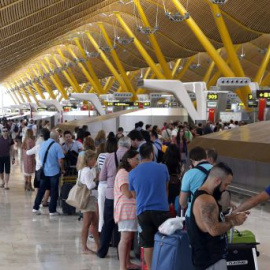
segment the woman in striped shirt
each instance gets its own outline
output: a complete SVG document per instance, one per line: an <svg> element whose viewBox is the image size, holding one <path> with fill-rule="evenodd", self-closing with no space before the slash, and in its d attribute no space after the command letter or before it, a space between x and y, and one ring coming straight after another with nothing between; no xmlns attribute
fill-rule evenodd
<svg viewBox="0 0 270 270"><path fill-rule="evenodd" d="M114 188L114 218L116 223L118 223L119 232L121 232L121 239L118 247L119 253L120 266L120 270L124 270L132 266L129 257L132 241L134 234L137 230L136 205L135 199L132 194L129 190L129 185L128 176L129 172L139 164L139 152L132 150L128 150L125 154L122 159L121 165L115 179Z"/></svg>

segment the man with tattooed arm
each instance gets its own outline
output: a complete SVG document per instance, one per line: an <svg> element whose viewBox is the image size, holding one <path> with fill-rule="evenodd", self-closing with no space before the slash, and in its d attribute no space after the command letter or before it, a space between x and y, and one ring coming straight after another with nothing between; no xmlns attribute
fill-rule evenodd
<svg viewBox="0 0 270 270"><path fill-rule="evenodd" d="M195 192L191 207L190 223L190 227L188 231L192 248L192 258L194 266L199 270L223 270L227 269L226 259L227 245L227 233L232 227L241 225L245 222L248 212L239 212L229 216L224 216L217 202L221 197L223 191L231 184L233 176L232 170L225 164L221 162L212 167L206 182Z"/></svg>

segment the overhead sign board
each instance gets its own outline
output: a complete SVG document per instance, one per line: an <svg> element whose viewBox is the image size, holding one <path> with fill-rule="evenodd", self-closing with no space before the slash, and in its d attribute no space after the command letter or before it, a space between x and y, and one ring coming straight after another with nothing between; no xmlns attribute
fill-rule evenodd
<svg viewBox="0 0 270 270"><path fill-rule="evenodd" d="M270 99L270 90L257 90L256 93L256 97L259 98L263 98Z"/></svg>
<svg viewBox="0 0 270 270"><path fill-rule="evenodd" d="M214 93L208 93L207 95L207 99L210 100L218 100L218 94Z"/></svg>
<svg viewBox="0 0 270 270"><path fill-rule="evenodd" d="M133 97L133 94L131 93L126 92L118 93L117 92L113 94L113 95L115 99L122 98L129 98Z"/></svg>
<svg viewBox="0 0 270 270"><path fill-rule="evenodd" d="M120 107L120 106L127 107L131 106L138 107L141 105L144 105L142 106L146 107L151 105L150 102L107 102L107 104L106 102L107 106L111 106Z"/></svg>
<svg viewBox="0 0 270 270"><path fill-rule="evenodd" d="M257 108L258 106L258 101L255 99L251 100L248 100L248 107L251 108Z"/></svg>
<svg viewBox="0 0 270 270"><path fill-rule="evenodd" d="M217 102L208 102L207 105L208 108L216 108L217 106Z"/></svg>

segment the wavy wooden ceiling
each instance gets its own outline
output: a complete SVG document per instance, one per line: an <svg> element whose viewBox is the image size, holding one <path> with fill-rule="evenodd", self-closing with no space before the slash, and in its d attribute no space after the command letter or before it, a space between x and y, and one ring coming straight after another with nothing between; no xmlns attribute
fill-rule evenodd
<svg viewBox="0 0 270 270"><path fill-rule="evenodd" d="M78 56L82 57L72 38L78 36L85 50L91 52L95 51L86 36L78 33L89 30L101 45L106 43L101 37L97 22L102 21L112 41L116 31L118 36L125 37L125 33L113 15L113 11L120 11L124 19L140 40L154 61L157 61L154 51L149 43L147 36L138 32L136 28L140 22L138 16L134 16L134 4L121 4L116 0L0 0L0 81L11 81L16 78L23 76L26 70L33 64L39 64L46 54L57 54L56 49L60 46L66 58L73 62L73 58L62 44L70 44ZM262 52L268 47L270 39L270 0L248 0L242 1L230 0L221 7L226 23L234 44L244 44L245 59L241 63L248 76L254 77L263 58ZM186 58L205 50L186 24L171 21L165 16L161 0L141 0L142 5L150 23L154 26L157 18L159 29L155 35L166 59L169 62L179 58ZM207 0L189 0L188 11L215 47L220 49L223 45ZM134 45L131 44L127 46L117 45L116 50L127 71L137 70L148 66ZM196 70L189 70L182 80L201 80L205 73L211 61L207 55L200 54L201 68ZM100 57L91 61L99 79L112 75ZM72 69L79 83L87 82L81 71L76 65ZM167 9L175 13L176 9L172 2L168 0L164 0ZM65 86L70 85L61 74L60 78ZM182 4L186 6L187 0L181 0ZM52 63L55 68L56 64L52 59ZM198 62L198 57L193 61ZM59 62L63 62L59 56ZM222 52L225 58L226 53Z"/></svg>

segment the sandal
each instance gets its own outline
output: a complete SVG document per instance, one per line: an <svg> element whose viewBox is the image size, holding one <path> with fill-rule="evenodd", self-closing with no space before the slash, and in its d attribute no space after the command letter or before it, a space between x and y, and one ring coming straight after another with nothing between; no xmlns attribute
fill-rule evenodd
<svg viewBox="0 0 270 270"><path fill-rule="evenodd" d="M10 190L10 188L8 187L3 188L6 190Z"/></svg>

